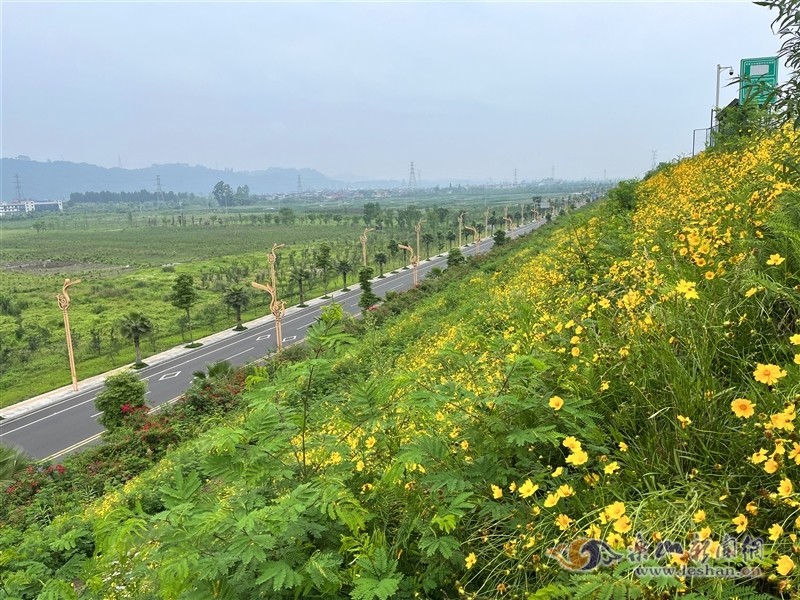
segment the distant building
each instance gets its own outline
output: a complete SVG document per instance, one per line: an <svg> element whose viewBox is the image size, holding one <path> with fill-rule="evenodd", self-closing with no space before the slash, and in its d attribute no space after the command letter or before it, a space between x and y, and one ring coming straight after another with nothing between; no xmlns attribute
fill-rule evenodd
<svg viewBox="0 0 800 600"><path fill-rule="evenodd" d="M28 214L35 212L63 212L63 204L61 200L49 201L41 201L26 200L12 203L0 203L0 216Z"/></svg>

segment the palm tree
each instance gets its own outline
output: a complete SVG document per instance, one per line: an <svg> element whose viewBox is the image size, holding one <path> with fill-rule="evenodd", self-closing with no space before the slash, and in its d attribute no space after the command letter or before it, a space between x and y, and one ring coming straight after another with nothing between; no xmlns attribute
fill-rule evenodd
<svg viewBox="0 0 800 600"><path fill-rule="evenodd" d="M383 252L377 252L374 257L375 262L379 265L380 273L380 277L383 278L384 276L384 266L388 261L388 256Z"/></svg>
<svg viewBox="0 0 800 600"><path fill-rule="evenodd" d="M289 275L289 279L294 282L297 283L299 291L299 306L302 307L306 306L304 303L304 291L303 287L304 283L310 279L311 275L310 271L301 265L292 269Z"/></svg>
<svg viewBox="0 0 800 600"><path fill-rule="evenodd" d="M328 277L329 271L334 267L331 255L331 248L329 244L322 242L314 259L314 265L322 274L324 289L324 297L328 298Z"/></svg>
<svg viewBox="0 0 800 600"><path fill-rule="evenodd" d="M14 476L24 470L30 463L25 455L8 446L0 444L0 489L5 489L13 483Z"/></svg>
<svg viewBox="0 0 800 600"><path fill-rule="evenodd" d="M349 291L346 282L347 278L347 274L352 271L352 266L348 259L339 259L336 265L336 269L338 273L342 275L343 279L343 287L342 291Z"/></svg>
<svg viewBox="0 0 800 600"><path fill-rule="evenodd" d="M426 256L429 261L430 258L430 245L435 241L435 237L429 232L422 235L422 241L425 247L426 251Z"/></svg>
<svg viewBox="0 0 800 600"><path fill-rule="evenodd" d="M449 243L449 248L452 248L453 243L456 239L457 236L456 236L455 232L451 231L447 231L446 238Z"/></svg>
<svg viewBox="0 0 800 600"><path fill-rule="evenodd" d="M248 307L250 299L246 288L240 284L231 284L225 291L223 298L224 304L229 308L235 311L237 324L234 330L241 331L245 329L242 324L241 313Z"/></svg>
<svg viewBox="0 0 800 600"><path fill-rule="evenodd" d="M150 333L153 329L153 325L149 318L138 312L134 311L125 316L120 324L120 333L126 338L132 340L135 348L136 361L134 365L135 368L146 366L141 359L140 342L140 338Z"/></svg>

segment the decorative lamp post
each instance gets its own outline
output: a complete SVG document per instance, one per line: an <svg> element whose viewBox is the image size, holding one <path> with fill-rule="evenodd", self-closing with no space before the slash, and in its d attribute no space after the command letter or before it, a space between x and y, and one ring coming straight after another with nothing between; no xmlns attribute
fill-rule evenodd
<svg viewBox="0 0 800 600"><path fill-rule="evenodd" d="M71 300L67 291L70 286L80 283L80 279L72 281L68 277L64 282L61 293L56 295L59 307L62 311L65 329L65 334L71 375L73 391L78 391L78 385L74 358L74 354L69 321L68 312L71 302Z"/></svg>
<svg viewBox="0 0 800 600"><path fill-rule="evenodd" d="M266 284L261 284L254 281L250 284L255 288L260 289L270 294L270 308L275 320L275 328L277 340L277 348L278 352L282 352L282 326L281 322L285 309L285 304L282 300L278 300L275 288L273 286Z"/></svg>
<svg viewBox="0 0 800 600"><path fill-rule="evenodd" d="M469 230L472 232L473 236L476 241L476 254L480 254L480 245L481 239L477 230L475 227L467 226L465 226L465 229Z"/></svg>
<svg viewBox="0 0 800 600"><path fill-rule="evenodd" d="M507 216L503 218L506 222L507 226L507 231L509 231L510 232L513 227L513 220L509 217Z"/></svg>
<svg viewBox="0 0 800 600"><path fill-rule="evenodd" d="M421 225L426 221L421 220L415 225L416 239L416 253L418 258L420 255L420 237Z"/></svg>
<svg viewBox="0 0 800 600"><path fill-rule="evenodd" d="M459 215L458 220L458 239L459 247L463 246L462 240L463 218L466 213L463 212Z"/></svg>
<svg viewBox="0 0 800 600"><path fill-rule="evenodd" d="M366 251L367 237L367 233L376 229L372 228L366 228L363 233L360 237L360 241L362 246L362 258L363 266L367 268L367 255Z"/></svg>
<svg viewBox="0 0 800 600"><path fill-rule="evenodd" d="M486 231L488 236L488 230L489 232L488 225L489 209L487 206L484 211L484 231Z"/></svg>
<svg viewBox="0 0 800 600"><path fill-rule="evenodd" d="M411 253L412 275L412 279L414 287L418 287L418 267L419 263L418 256L415 256L413 248L409 246L398 244L398 248L405 250Z"/></svg>
<svg viewBox="0 0 800 600"><path fill-rule="evenodd" d="M271 251L268 256L268 259L270 267L271 281L272 287L274 292L277 293L276 275L276 271L275 267L277 259L276 250L285 246L285 244L273 244L273 247Z"/></svg>
<svg viewBox="0 0 800 600"><path fill-rule="evenodd" d="M524 204L521 203L520 206L520 212L521 216L519 225L521 226L524 225Z"/></svg>

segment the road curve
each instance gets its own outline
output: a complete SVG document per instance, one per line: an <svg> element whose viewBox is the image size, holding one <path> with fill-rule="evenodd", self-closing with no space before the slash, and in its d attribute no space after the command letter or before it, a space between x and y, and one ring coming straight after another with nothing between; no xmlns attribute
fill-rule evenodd
<svg viewBox="0 0 800 600"><path fill-rule="evenodd" d="M99 439L104 428L97 422L98 412L94 404L95 397L103 388L99 386L75 394L50 405L18 417L0 421L0 442L20 448L33 457L56 459ZM231 337L204 345L189 352L136 372L148 384L147 401L152 408L178 398L190 384L193 372L205 369L207 365L224 359L235 365L242 365L262 358L276 347L274 322L270 321L264 324L252 327ZM293 311L282 320L282 332L285 346L303 340L306 329L316 321L324 304ZM408 269L373 281L373 292L382 297L389 291L402 291L412 287L412 270ZM357 288L339 295L334 299L350 314L360 313L358 305L361 291ZM418 265L420 279L434 267L446 268L446 252ZM540 220L515 229L510 233L514 238L539 227L545 222ZM490 237L481 242L481 251L487 251L494 242ZM475 254L476 246L472 244L461 248L465 255Z"/></svg>

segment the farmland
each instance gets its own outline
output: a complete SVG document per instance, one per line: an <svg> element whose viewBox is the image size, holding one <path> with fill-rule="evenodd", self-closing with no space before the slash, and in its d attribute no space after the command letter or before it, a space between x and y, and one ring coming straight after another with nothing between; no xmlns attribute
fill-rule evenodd
<svg viewBox="0 0 800 600"><path fill-rule="evenodd" d="M324 273L314 265L318 249L323 240L330 246L333 262L346 261L351 267L347 282L354 282L361 260L359 237L367 225L378 230L368 233L368 258L375 271L395 269L407 264L409 257L391 246L390 241L415 244L414 223L424 219L420 248L423 258L457 244L456 215L465 212L464 222L482 229L488 219L490 232L501 219L505 208L518 219L521 203L529 217L535 209L548 210L550 202L566 206L566 196L546 196L534 204L531 193L511 190L478 196L465 193L425 197L418 208L409 197L377 202L377 213L366 216L362 203L319 212L299 202L297 207L238 208L227 213L202 206L137 210L125 207L78 207L62 215L47 215L35 220L3 221L0 284L4 300L0 324L0 407L69 383L62 317L54 298L66 277L83 281L70 289L72 304L70 315L79 378L90 376L133 361L133 347L118 330L121 317L134 309L151 318L153 330L141 344L146 356L187 341L189 333L183 312L170 305L169 296L177 274L192 275L200 297L191 311L194 338L235 325L234 314L222 303L222 295L230 285L268 279L266 252L275 243L283 243L278 262L279 290L290 305L299 302L299 284L292 272L307 271L303 292L307 298L342 285L342 276L333 268ZM248 290L250 302L242 317L246 320L268 313L266 295ZM387 263L375 266L375 254L383 251ZM470 239L470 231L463 231L464 243Z"/></svg>

